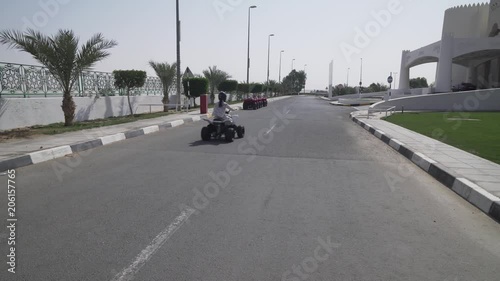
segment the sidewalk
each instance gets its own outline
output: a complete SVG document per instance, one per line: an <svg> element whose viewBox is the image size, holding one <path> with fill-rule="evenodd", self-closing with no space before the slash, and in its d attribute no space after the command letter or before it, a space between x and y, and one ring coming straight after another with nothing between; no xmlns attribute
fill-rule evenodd
<svg viewBox="0 0 500 281"><path fill-rule="evenodd" d="M119 141L153 133L163 130L167 128L176 127L191 122L197 122L208 115L200 115L198 111L187 113L178 113L162 117L149 119L140 120L133 122L97 128L54 135L45 135L27 139L13 139L0 143L0 172L29 165L35 164L65 156L71 154L113 143ZM288 98L289 96L284 97L268 98L269 103ZM231 106L242 108L242 102ZM211 113L212 109L207 111Z"/></svg>
<svg viewBox="0 0 500 281"><path fill-rule="evenodd" d="M358 111L351 113L352 120L389 145L446 186L493 218L500 222L500 165L467 152L407 129L380 119L386 113L370 114L370 119L367 119L367 111Z"/></svg>

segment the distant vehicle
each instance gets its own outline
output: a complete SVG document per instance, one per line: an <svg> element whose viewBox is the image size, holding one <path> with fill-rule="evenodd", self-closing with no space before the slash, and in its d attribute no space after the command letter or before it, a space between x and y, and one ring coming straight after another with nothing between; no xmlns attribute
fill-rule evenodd
<svg viewBox="0 0 500 281"><path fill-rule="evenodd" d="M261 108L267 106L267 98L248 98L243 101L243 108L244 110L253 109L253 110Z"/></svg>
<svg viewBox="0 0 500 281"><path fill-rule="evenodd" d="M452 91L454 92L467 91L472 91L477 89L477 86L471 83L462 83L458 85L452 87Z"/></svg>

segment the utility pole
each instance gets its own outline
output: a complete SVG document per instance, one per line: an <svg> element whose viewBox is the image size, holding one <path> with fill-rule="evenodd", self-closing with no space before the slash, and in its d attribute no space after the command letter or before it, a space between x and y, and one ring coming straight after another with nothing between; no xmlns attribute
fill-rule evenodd
<svg viewBox="0 0 500 281"><path fill-rule="evenodd" d="M181 33L181 29L180 25L181 25L179 13L179 0L176 0L176 26L177 30L176 34L177 38L177 77L176 81L177 91L177 100L176 111L178 110L178 106L180 106L181 102L181 64L180 49Z"/></svg>

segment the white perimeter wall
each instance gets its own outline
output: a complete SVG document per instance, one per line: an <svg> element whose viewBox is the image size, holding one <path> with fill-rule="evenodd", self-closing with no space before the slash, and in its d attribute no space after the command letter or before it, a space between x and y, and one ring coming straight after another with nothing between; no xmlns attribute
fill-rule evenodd
<svg viewBox="0 0 500 281"><path fill-rule="evenodd" d="M0 130L6 130L36 125L46 125L55 123L64 122L64 115L61 107L62 101L62 97L50 97L46 98L0 98ZM76 106L75 115L75 121L80 121L98 119L116 116L124 116L130 114L127 98L126 96L112 96L108 97L102 96L98 98L93 97L73 97ZM135 114L140 113L149 113L150 107L143 104L162 104L162 96L157 96L135 96L131 97L132 106ZM153 112L163 111L163 106L154 106L150 109ZM170 103L176 103L177 100L176 95L170 95ZM229 95L229 100L235 100L237 95ZM198 97L195 104L200 105L200 100ZM218 100L217 95L215 95L216 103ZM189 103L192 105L192 98ZM172 105L171 108L176 107Z"/></svg>
<svg viewBox="0 0 500 281"><path fill-rule="evenodd" d="M401 110L404 105L404 110L417 111L500 111L500 89L492 89L486 90L440 94L432 94L400 98L378 103L371 106L371 108L385 108L395 106L397 111Z"/></svg>
<svg viewBox="0 0 500 281"><path fill-rule="evenodd" d="M55 97L51 98L0 98L0 130L6 130L10 129L36 125L44 125L61 122L64 122L64 115L61 107L62 101L62 97ZM114 116L122 116L130 114L127 97L120 96L118 97L113 96L111 97L101 97L97 98L91 97L73 97L76 105L75 116L75 120L79 121L103 118ZM152 103L161 103L162 96L136 96L131 98L131 102L135 113L142 113L149 112L149 106L139 106L139 104ZM152 111L161 111L164 109L160 106L155 106Z"/></svg>

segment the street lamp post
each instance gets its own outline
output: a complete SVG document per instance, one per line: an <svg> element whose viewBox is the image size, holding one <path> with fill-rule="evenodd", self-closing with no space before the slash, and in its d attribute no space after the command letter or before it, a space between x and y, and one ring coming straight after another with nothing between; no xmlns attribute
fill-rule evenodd
<svg viewBox="0 0 500 281"><path fill-rule="evenodd" d="M361 98L362 88L362 82L363 66L363 58L361 58L360 76L359 89L359 98Z"/></svg>
<svg viewBox="0 0 500 281"><path fill-rule="evenodd" d="M350 68L348 68L347 73L347 81L346 88L350 87L349 86L349 76Z"/></svg>
<svg viewBox="0 0 500 281"><path fill-rule="evenodd" d="M291 68L292 72L294 68L294 63L295 59L292 59L292 70Z"/></svg>
<svg viewBox="0 0 500 281"><path fill-rule="evenodd" d="M305 74L306 72L306 68L307 64L305 64L304 67L304 80L305 78L304 83L304 94L306 94L306 78Z"/></svg>
<svg viewBox="0 0 500 281"><path fill-rule="evenodd" d="M176 39L177 59L177 63L176 65L177 69L176 73L177 79L176 83L177 93L177 99L176 112L179 104L180 107L181 101L181 64L180 49L181 33L179 9L179 0L176 0Z"/></svg>
<svg viewBox="0 0 500 281"><path fill-rule="evenodd" d="M248 10L248 38L247 57L247 85L249 85L249 78L250 60L250 13L251 9L256 8L258 7L254 5L252 6L250 6ZM248 87L248 92L249 91L250 91L250 87ZM247 95L251 94L249 92L247 94Z"/></svg>
<svg viewBox="0 0 500 281"><path fill-rule="evenodd" d="M280 51L280 55L279 70L279 83L281 83L281 69L282 53L285 51L283 50Z"/></svg>
<svg viewBox="0 0 500 281"><path fill-rule="evenodd" d="M273 38L274 34L270 34L268 37L268 55L267 72L267 78L266 93L266 97L268 96L269 80L269 71L270 55L270 40L272 36Z"/></svg>

